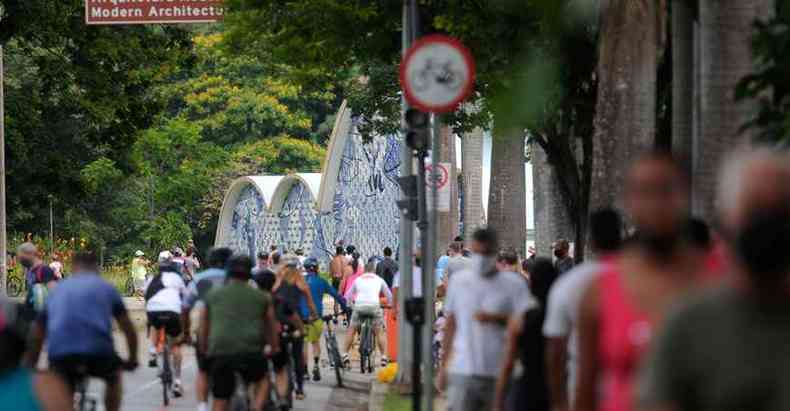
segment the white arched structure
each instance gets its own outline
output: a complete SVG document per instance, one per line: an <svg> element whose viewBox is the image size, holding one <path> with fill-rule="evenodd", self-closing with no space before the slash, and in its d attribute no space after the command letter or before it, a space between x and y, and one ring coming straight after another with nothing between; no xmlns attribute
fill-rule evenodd
<svg viewBox="0 0 790 411"><path fill-rule="evenodd" d="M400 140L395 136L375 136L364 142L358 131L359 119L352 118L351 111L344 101L337 115L321 174L298 173L280 176L243 177L234 181L226 194L220 214L215 244L219 246L228 246L238 252L246 252L252 255L273 245L291 251L301 248L307 254L326 262L338 243L354 244L365 257L379 255L386 245L397 250L400 213L395 205L399 195L398 182Z"/></svg>

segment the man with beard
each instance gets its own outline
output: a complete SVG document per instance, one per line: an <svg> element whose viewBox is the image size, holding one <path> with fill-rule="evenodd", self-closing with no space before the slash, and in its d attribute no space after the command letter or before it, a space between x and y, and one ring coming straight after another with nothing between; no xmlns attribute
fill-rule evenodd
<svg viewBox="0 0 790 411"><path fill-rule="evenodd" d="M569 255L570 249L570 244L567 240L563 239L558 239L555 243L553 247L553 252L556 259L555 263L555 267L560 274L564 273L571 270L574 266L574 259Z"/></svg>
<svg viewBox="0 0 790 411"><path fill-rule="evenodd" d="M445 350L439 375L439 384L442 388L449 384L448 399L450 411L474 411L491 409L495 391L496 379L501 367L507 322L511 316L521 316L536 304L528 290L526 281L518 274L511 272L500 272L496 266L498 247L497 232L487 228L475 231L472 242L473 260L470 268L453 275L450 279L444 310L446 318L443 346Z"/></svg>
<svg viewBox="0 0 790 411"><path fill-rule="evenodd" d="M46 297L47 291L52 289L56 283L57 279L54 272L48 265L43 262L39 256L37 247L33 243L27 242L20 245L17 249L18 260L25 270L25 277L27 293L25 304L25 308L23 317L29 322L33 321L38 312L43 310Z"/></svg>
<svg viewBox="0 0 790 411"><path fill-rule="evenodd" d="M723 287L697 297L668 318L665 327L656 339L638 386L637 399L642 410L704 411L728 411L732 410L775 411L790 409L788 346L790 339L790 254L775 249L790 242L790 157L785 153L774 152L767 149L759 149L752 152L741 153L727 161L720 180L719 204L723 233L734 256L734 273L738 281L736 287Z"/></svg>
<svg viewBox="0 0 790 411"><path fill-rule="evenodd" d="M687 180L681 168L668 153L654 152L640 157L627 173L623 196L624 207L637 231L635 238L614 262L610 264L591 282L582 299L579 317L579 373L576 388L576 411L624 411L633 409L632 388L642 358L661 320L676 301L699 283L700 275L704 273L703 259L696 248L689 246L684 233L689 214Z"/></svg>

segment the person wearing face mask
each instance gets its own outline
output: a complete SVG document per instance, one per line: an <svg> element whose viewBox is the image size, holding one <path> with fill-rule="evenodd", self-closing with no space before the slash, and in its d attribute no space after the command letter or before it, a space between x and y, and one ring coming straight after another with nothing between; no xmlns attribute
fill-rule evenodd
<svg viewBox="0 0 790 411"><path fill-rule="evenodd" d="M445 349L438 378L439 388L448 387L448 402L450 411L474 411L491 409L494 398L496 379L502 365L507 321L512 316L520 317L536 304L522 276L513 272L500 272L497 268L498 238L494 229L486 228L475 231L471 246L474 254L469 268L454 274L450 280L444 307L445 320L444 339L442 345Z"/></svg>
<svg viewBox="0 0 790 411"><path fill-rule="evenodd" d="M720 178L719 211L724 237L733 256L732 263L737 282L695 297L667 319L665 327L656 339L638 385L637 399L640 410L715 411L738 410L769 411L790 409L788 347L790 334L790 253L776 251L776 245L790 244L790 158L787 154L764 149L737 154L727 161Z"/></svg>
<svg viewBox="0 0 790 411"><path fill-rule="evenodd" d="M574 266L574 259L569 255L570 247L570 243L564 239L560 239L555 242L553 249L553 252L556 259L554 263L557 270L560 274L564 273L571 270Z"/></svg>
<svg viewBox="0 0 790 411"><path fill-rule="evenodd" d="M18 260L25 270L25 277L27 293L23 317L29 322L33 321L39 312L45 308L45 302L48 291L52 289L57 282L57 278L53 270L46 264L41 259L38 254L38 250L36 246L29 241L20 245L17 249Z"/></svg>
<svg viewBox="0 0 790 411"><path fill-rule="evenodd" d="M641 156L627 172L623 195L625 210L636 229L636 237L623 250L617 260L607 265L587 287L580 304L578 332L579 362L575 400L575 411L627 411L633 409L633 387L637 372L654 333L665 315L681 297L698 286L705 271L704 261L698 249L689 245L685 231L689 213L687 181L680 165L667 153L657 151Z"/></svg>

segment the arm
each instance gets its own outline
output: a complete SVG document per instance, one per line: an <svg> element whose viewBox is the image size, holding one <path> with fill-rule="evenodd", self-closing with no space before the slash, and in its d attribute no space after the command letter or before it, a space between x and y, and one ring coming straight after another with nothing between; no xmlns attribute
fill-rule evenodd
<svg viewBox="0 0 790 411"><path fill-rule="evenodd" d="M330 294L336 302L338 302L344 310L345 312L346 304L345 299L341 296L339 295L338 291L333 288L327 281L322 279L326 293Z"/></svg>
<svg viewBox="0 0 790 411"><path fill-rule="evenodd" d="M506 390L511 377L514 366L518 356L519 338L522 332L524 320L523 317L514 317L508 323L505 355L501 370L497 380L495 392L495 399L493 409L497 411L505 409Z"/></svg>
<svg viewBox="0 0 790 411"><path fill-rule="evenodd" d="M270 304L268 308L265 310L264 315L262 334L264 342L264 348L267 344L271 347L272 353L276 353L280 351L279 344L279 335L277 331L277 322L273 305Z"/></svg>
<svg viewBox="0 0 790 411"><path fill-rule="evenodd" d="M381 282L381 291L385 296L387 300L389 305L393 305L393 295L389 288L383 280Z"/></svg>
<svg viewBox="0 0 790 411"><path fill-rule="evenodd" d="M598 288L594 282L585 293L580 307L579 320L579 367L575 398L574 411L595 411L598 406L597 390L599 379L598 348L599 324L598 311L599 307Z"/></svg>
<svg viewBox="0 0 790 411"><path fill-rule="evenodd" d="M357 290L356 287L356 282L349 287L348 288L344 296L347 302L352 300L352 297Z"/></svg>
<svg viewBox="0 0 790 411"><path fill-rule="evenodd" d="M480 311L475 314L475 318L478 322L491 324L503 327L507 326L510 318L510 314L503 314L491 313Z"/></svg>
<svg viewBox="0 0 790 411"><path fill-rule="evenodd" d="M127 344L129 354L128 363L132 365L138 364L138 344L137 335L133 324L126 311L117 316L118 325L125 337Z"/></svg>
<svg viewBox="0 0 790 411"><path fill-rule="evenodd" d="M208 345L210 324L209 313L209 307L207 304L201 312L200 321L200 331L198 340L198 348L202 354L206 354L208 351Z"/></svg>
<svg viewBox="0 0 790 411"><path fill-rule="evenodd" d="M454 315L447 313L444 334L444 338L442 342L442 347L444 347L444 353L440 367L438 384L440 389L444 389L447 384L448 367L449 361L453 354L453 345L456 329L456 323Z"/></svg>
<svg viewBox="0 0 790 411"><path fill-rule="evenodd" d="M566 370L567 358L567 338L563 337L551 338L553 337L546 337L546 368L552 407L554 411L569 411L569 405L567 389L567 374Z"/></svg>

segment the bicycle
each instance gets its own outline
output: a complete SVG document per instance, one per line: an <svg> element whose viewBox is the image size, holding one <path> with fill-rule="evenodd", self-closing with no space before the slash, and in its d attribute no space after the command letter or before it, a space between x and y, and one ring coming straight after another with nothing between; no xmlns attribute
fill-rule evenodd
<svg viewBox="0 0 790 411"><path fill-rule="evenodd" d="M440 64L434 64L433 59L427 59L423 68L412 75L412 81L414 85L414 89L419 92L428 90L435 84L443 87L453 92L463 85L463 80L464 74L454 69L450 61Z"/></svg>
<svg viewBox="0 0 790 411"><path fill-rule="evenodd" d="M170 400L169 396L172 389L173 379L173 375L170 363L171 359L169 343L167 345L167 338L165 328L163 327L158 330L157 346L156 349L159 367L159 376L162 383L163 391L163 403L165 407L169 406Z"/></svg>
<svg viewBox="0 0 790 411"><path fill-rule="evenodd" d="M334 369L338 387L343 387L342 373L344 369L342 358L340 354L335 332L333 326L338 324L338 319L343 313L325 316L321 319L327 324L324 331L325 343L330 364L330 366Z"/></svg>
<svg viewBox="0 0 790 411"><path fill-rule="evenodd" d="M372 374L374 370L373 361L373 355L375 348L375 336L373 323L374 317L373 315L360 315L361 320L360 329L360 342L359 346L360 358L360 363L361 373L364 374L367 372Z"/></svg>
<svg viewBox="0 0 790 411"><path fill-rule="evenodd" d="M75 385L74 398L74 411L96 411L98 402L96 398L90 398L88 394L88 381L89 377L86 366L81 366L78 370L78 377Z"/></svg>
<svg viewBox="0 0 790 411"><path fill-rule="evenodd" d="M21 295L24 290L24 282L22 278L15 276L9 276L7 280L7 295L10 297L17 297Z"/></svg>

